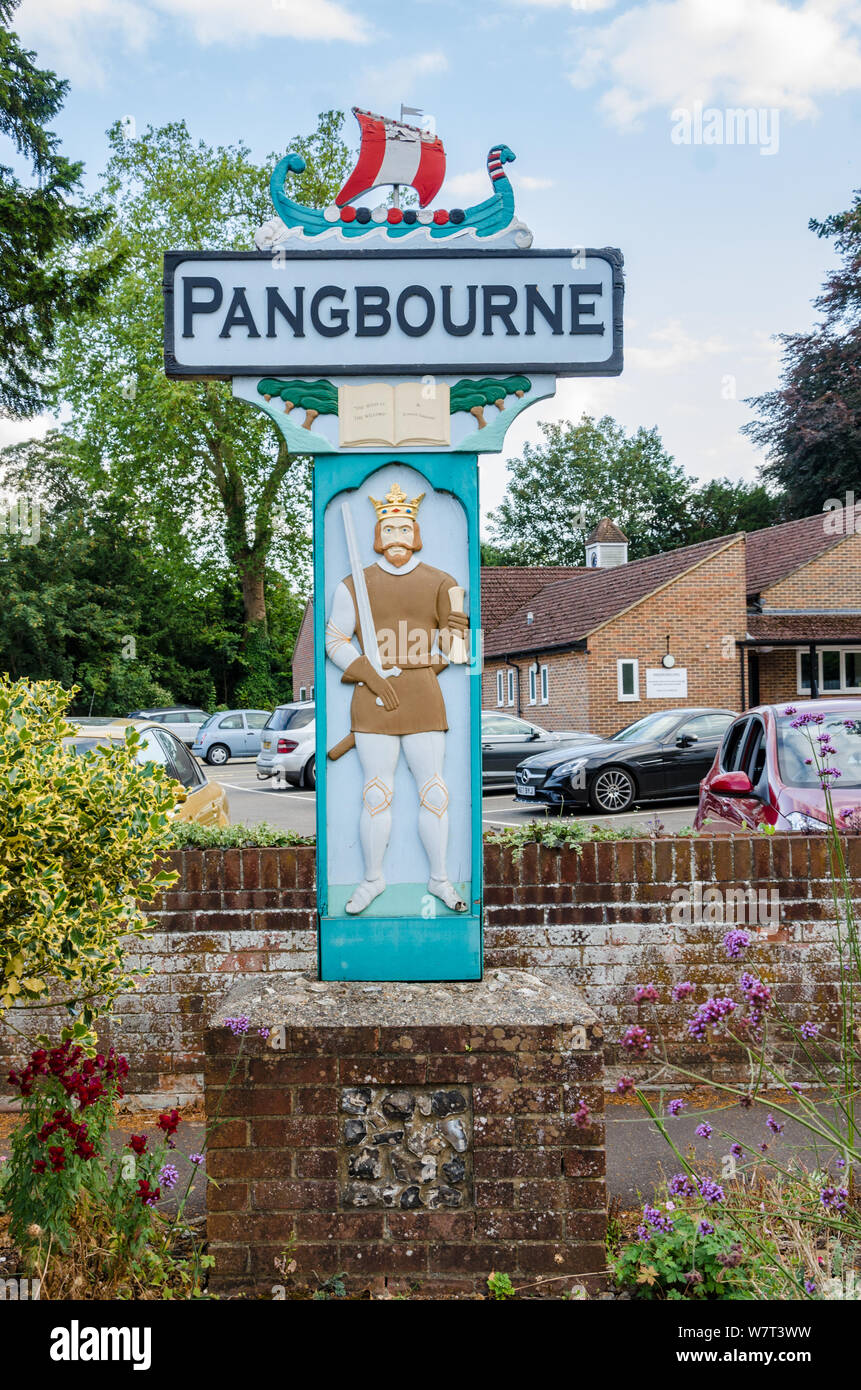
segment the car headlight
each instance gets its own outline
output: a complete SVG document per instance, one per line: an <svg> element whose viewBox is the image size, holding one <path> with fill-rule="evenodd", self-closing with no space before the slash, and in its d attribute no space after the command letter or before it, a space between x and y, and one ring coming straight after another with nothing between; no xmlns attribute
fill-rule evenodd
<svg viewBox="0 0 861 1390"><path fill-rule="evenodd" d="M801 812L791 812L784 816L791 829L797 831L824 831L828 829L828 823Z"/></svg>
<svg viewBox="0 0 861 1390"><path fill-rule="evenodd" d="M555 777L572 775L578 772L585 766L588 761L588 757L582 757L564 762L553 769L551 776Z"/></svg>

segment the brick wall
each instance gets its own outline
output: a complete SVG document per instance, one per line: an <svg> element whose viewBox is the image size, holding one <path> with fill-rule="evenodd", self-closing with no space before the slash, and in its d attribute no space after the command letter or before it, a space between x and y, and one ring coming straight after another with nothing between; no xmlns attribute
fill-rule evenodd
<svg viewBox="0 0 861 1390"><path fill-rule="evenodd" d="M681 704L713 706L737 710L740 703L740 677L735 639L745 637L747 625L745 593L745 553L743 537L646 600L588 636L588 665L590 732L606 735L649 713ZM668 646L678 666L688 669L688 693L685 699L646 699L646 667L659 667ZM617 659L634 658L639 660L640 700L618 701ZM724 645L724 636L734 639Z"/></svg>
<svg viewBox="0 0 861 1390"><path fill-rule="evenodd" d="M769 652L759 654L759 702L764 704L790 700L795 701L799 698L797 688L797 651L793 648L776 648ZM751 694L748 690L748 702Z"/></svg>
<svg viewBox="0 0 861 1390"><path fill-rule="evenodd" d="M551 730L575 729L590 732L586 653L581 651L553 653L539 653L535 657L519 655L517 661L520 671L521 716ZM497 702L497 671L512 669L497 661L488 661L482 676L483 690L483 709L492 711L497 709L508 714L517 714L516 696L517 672L515 672L515 705L509 706L507 702L507 675L505 690L506 703L500 707ZM540 677L536 679L536 691L538 698L534 705L529 703L529 668L533 660L548 666L548 704L540 704Z"/></svg>
<svg viewBox="0 0 861 1390"><path fill-rule="evenodd" d="M855 534L845 538L842 542L761 593L760 599L764 609L809 611L854 610L861 608L861 535ZM824 524L830 514L823 514Z"/></svg>
<svg viewBox="0 0 861 1390"><path fill-rule="evenodd" d="M284 1280L274 1263L288 1244L297 1268L293 1287L341 1273L370 1282L385 1276L393 1293L399 1286L435 1296L485 1291L489 1271L502 1268L519 1284L550 1276L547 1292L559 1296L558 1276L589 1274L603 1269L606 1196L600 1029L589 1028L586 1051L573 1051L570 1030L562 1025L291 1028L280 1054L250 1035L237 1065L238 1040L222 1027L206 1034L206 1106L224 1122L215 1132L206 1169L217 1185L209 1188L207 1234L215 1265L211 1287L269 1293ZM344 1094L379 1083L394 1090L459 1087L469 1106L468 1188L455 1209L351 1208L344 1198ZM571 1114L581 1100L590 1108L590 1124L578 1128Z"/></svg>
<svg viewBox="0 0 861 1390"><path fill-rule="evenodd" d="M779 892L779 925L759 933L746 963L776 988L776 996L796 1021L811 1017L825 1027L833 1025L837 1000L837 956L823 840L794 835L752 838L715 837L588 843L579 852L527 846L519 856L496 845L485 846L486 967L545 967L567 971L605 1027L609 1068L621 1065L617 1042L624 1028L639 1017L631 995L636 984L653 979L666 1002L672 983L690 978L699 993L729 991L738 973L721 948L726 925L676 925L672 891L692 884ZM316 967L316 946L313 848L284 849L183 851L172 856L182 878L154 915L156 930L139 947L138 960L155 968L136 993L120 1000L103 1037L128 1053L133 1066L131 1090L145 1101L187 1100L200 1094L203 1059L203 1021L240 976ZM714 1074L738 1074L739 1058L715 1046L691 1046L685 1028L686 1010L663 1001L659 1013L676 1057L687 1057ZM20 1041L0 1033L0 1061L21 1057ZM861 877L861 838L850 840L850 866L856 881ZM34 1031L58 1027L43 1015L28 1022Z"/></svg>
<svg viewBox="0 0 861 1390"><path fill-rule="evenodd" d="M314 685L313 604L310 600L306 607L297 637L292 658L293 699L298 701L301 686L306 688L306 698L309 698L311 689Z"/></svg>

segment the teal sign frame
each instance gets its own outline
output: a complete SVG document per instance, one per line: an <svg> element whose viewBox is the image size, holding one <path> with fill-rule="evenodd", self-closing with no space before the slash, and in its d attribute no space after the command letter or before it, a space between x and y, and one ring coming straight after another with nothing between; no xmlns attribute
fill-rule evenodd
<svg viewBox="0 0 861 1390"><path fill-rule="evenodd" d="M389 451L383 453L322 454L315 457L313 494L316 783L319 973L322 980L397 981L476 980L482 977L483 960L482 927L483 891L481 723L482 691L480 649L468 668L470 748L471 828L471 891L467 912L453 913L443 907L431 917L374 915L373 905L357 917L333 910L328 883L328 748L341 737L343 730L329 732L327 721L325 629L326 625L325 520L327 506L336 495L357 489L371 473L396 462L421 473L436 491L451 493L463 506L467 526L470 628L474 634L480 631L480 556L477 455Z"/></svg>

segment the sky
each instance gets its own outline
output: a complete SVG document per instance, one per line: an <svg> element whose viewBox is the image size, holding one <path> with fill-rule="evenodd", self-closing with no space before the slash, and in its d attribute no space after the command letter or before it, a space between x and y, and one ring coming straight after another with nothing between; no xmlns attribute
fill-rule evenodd
<svg viewBox="0 0 861 1390"><path fill-rule="evenodd" d="M509 433L505 454L484 459L481 477L483 511L490 511L505 491L505 459L540 437L538 421L610 413L627 429L657 426L667 448L694 478L754 479L762 456L738 430L753 414L743 401L778 384L780 351L774 335L804 330L816 320L811 303L834 260L833 248L808 231L808 220L847 208L861 181L861 0L496 0L487 7L461 0L88 0L23 0L12 24L42 62L70 80L69 100L54 124L70 157L86 161L86 185L93 189L106 159L105 131L117 118L132 117L137 130L184 118L194 135L210 143L246 142L257 159L285 152L290 135L313 129L318 111L356 105L397 117L402 101L433 115L447 153L447 178L437 204L460 205L488 196L484 159L491 144L507 143L518 157L510 170L519 216L533 229L536 247L617 246L626 258L625 369L619 378L561 381L555 398L524 413ZM0 422L0 444L44 431L46 421ZM751 111L739 138L728 111Z"/></svg>

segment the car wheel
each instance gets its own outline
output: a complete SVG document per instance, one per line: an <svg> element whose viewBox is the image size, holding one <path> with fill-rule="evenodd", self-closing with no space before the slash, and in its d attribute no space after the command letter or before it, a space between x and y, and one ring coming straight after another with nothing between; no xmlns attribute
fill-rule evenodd
<svg viewBox="0 0 861 1390"><path fill-rule="evenodd" d="M303 784L306 789L315 789L316 784L315 775L315 758L313 755L305 766L303 776Z"/></svg>
<svg viewBox="0 0 861 1390"><path fill-rule="evenodd" d="M206 755L206 760L209 765L216 766L221 766L227 763L230 755L229 750L225 745L215 744L208 751Z"/></svg>
<svg viewBox="0 0 861 1390"><path fill-rule="evenodd" d="M635 800L636 788L633 777L621 767L609 766L600 770L592 779L589 789L589 800L593 809L606 814L613 813L623 813L631 807Z"/></svg>

